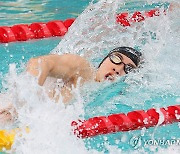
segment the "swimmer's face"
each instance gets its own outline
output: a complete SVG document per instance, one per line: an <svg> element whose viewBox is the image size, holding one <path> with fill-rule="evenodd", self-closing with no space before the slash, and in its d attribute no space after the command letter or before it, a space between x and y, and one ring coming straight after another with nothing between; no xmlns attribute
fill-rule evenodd
<svg viewBox="0 0 180 154"><path fill-rule="evenodd" d="M118 53L121 59L122 63L118 64L114 64L110 59L108 56L103 62L98 69L96 76L96 80L100 82L106 80L114 81L118 76L122 76L126 74L128 72L125 72L125 65L131 66L132 68L136 68L136 65L135 64L131 59L124 55L120 53Z"/></svg>

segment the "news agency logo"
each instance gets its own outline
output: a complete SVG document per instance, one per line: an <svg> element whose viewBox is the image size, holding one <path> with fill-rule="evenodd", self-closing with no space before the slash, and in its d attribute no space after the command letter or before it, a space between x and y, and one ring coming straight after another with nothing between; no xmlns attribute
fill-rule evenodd
<svg viewBox="0 0 180 154"><path fill-rule="evenodd" d="M149 146L167 146L176 145L180 146L180 139L142 139L142 137L140 136L135 136L131 138L129 142L130 145L135 149L136 149L142 146L146 147Z"/></svg>
<svg viewBox="0 0 180 154"><path fill-rule="evenodd" d="M142 144L142 141L141 136L135 136L131 138L129 142L130 145L135 149L139 148Z"/></svg>

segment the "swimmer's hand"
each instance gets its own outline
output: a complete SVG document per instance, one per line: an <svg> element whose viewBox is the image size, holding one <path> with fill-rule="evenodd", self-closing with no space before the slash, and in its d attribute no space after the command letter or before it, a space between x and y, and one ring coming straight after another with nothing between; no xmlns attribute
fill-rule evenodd
<svg viewBox="0 0 180 154"><path fill-rule="evenodd" d="M12 105L7 106L9 107L3 108L0 106L0 126L1 126L14 122L15 118L17 115L17 113Z"/></svg>

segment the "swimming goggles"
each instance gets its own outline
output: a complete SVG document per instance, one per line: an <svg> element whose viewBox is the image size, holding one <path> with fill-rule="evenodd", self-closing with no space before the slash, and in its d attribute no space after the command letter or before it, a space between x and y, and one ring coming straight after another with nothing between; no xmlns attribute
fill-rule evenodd
<svg viewBox="0 0 180 154"><path fill-rule="evenodd" d="M124 72L127 74L132 71L135 67L131 65L127 64L125 64L122 60L122 56L117 52L113 52L109 54L108 55L108 56L110 60L112 63L117 65L124 64Z"/></svg>

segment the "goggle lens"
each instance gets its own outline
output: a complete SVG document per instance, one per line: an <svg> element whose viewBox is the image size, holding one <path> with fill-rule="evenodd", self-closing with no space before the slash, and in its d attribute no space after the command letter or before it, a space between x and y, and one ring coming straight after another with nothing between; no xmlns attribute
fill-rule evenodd
<svg viewBox="0 0 180 154"><path fill-rule="evenodd" d="M114 54L111 54L110 57L111 61L113 61L113 63L118 64L120 64L122 61L120 57Z"/></svg>
<svg viewBox="0 0 180 154"><path fill-rule="evenodd" d="M133 66L126 64L123 62L122 61L121 56L116 53L111 53L110 55L109 53L109 57L111 61L111 62L117 65L119 65L123 63L124 65L124 71L126 74L132 71L134 68Z"/></svg>

